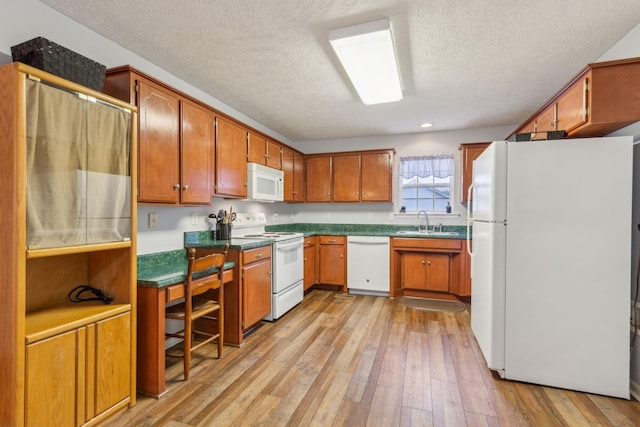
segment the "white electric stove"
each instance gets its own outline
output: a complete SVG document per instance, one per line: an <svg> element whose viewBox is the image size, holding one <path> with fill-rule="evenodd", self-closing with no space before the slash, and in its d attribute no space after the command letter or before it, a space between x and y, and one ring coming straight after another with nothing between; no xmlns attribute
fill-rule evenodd
<svg viewBox="0 0 640 427"><path fill-rule="evenodd" d="M238 213L232 234L233 239L259 239L272 240L272 302L271 313L263 319L271 321L279 318L302 301L304 293L303 280L304 274L303 251L303 244L304 238L302 233L294 232L268 232L263 229L266 222L264 214L244 214Z"/></svg>

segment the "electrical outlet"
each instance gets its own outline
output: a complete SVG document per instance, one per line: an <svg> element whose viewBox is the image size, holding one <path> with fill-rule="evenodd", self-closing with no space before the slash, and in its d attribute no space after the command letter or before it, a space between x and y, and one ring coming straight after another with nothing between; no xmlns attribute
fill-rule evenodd
<svg viewBox="0 0 640 427"><path fill-rule="evenodd" d="M157 213L153 212L150 212L148 215L148 227L151 228L156 228L157 226Z"/></svg>
<svg viewBox="0 0 640 427"><path fill-rule="evenodd" d="M368 212L367 215L367 220L372 220L373 218L373 216L371 212Z"/></svg>
<svg viewBox="0 0 640 427"><path fill-rule="evenodd" d="M331 214L330 212L326 212L325 217L327 218L325 219L329 219L331 218Z"/></svg>
<svg viewBox="0 0 640 427"><path fill-rule="evenodd" d="M198 223L198 214L196 213L192 213L191 217L191 221L192 225L197 225Z"/></svg>

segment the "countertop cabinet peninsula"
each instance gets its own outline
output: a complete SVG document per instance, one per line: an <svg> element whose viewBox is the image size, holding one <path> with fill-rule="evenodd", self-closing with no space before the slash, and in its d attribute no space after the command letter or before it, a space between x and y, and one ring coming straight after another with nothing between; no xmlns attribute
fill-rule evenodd
<svg viewBox="0 0 640 427"><path fill-rule="evenodd" d="M3 220L0 226L3 267L0 271L2 308L0 312L2 355L0 369L0 425L72 426L97 424L135 404L136 313L136 208L136 141L137 113L136 107L23 64L13 63L0 67L0 169L3 194ZM98 301L70 302L69 295L78 285L89 285L113 300L108 305ZM81 297L94 296L90 291Z"/></svg>

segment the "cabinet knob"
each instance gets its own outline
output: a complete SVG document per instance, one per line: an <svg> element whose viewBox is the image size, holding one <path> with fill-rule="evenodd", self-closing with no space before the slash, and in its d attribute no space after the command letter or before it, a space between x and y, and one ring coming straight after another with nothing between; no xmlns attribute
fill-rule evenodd
<svg viewBox="0 0 640 427"><path fill-rule="evenodd" d="M177 190L178 188L179 190L181 186L180 185L180 184L176 184L172 187Z"/></svg>
<svg viewBox="0 0 640 427"><path fill-rule="evenodd" d="M262 254L260 253L258 253L256 254L255 255L256 258L261 258L262 256Z"/></svg>
<svg viewBox="0 0 640 427"><path fill-rule="evenodd" d="M343 259L345 257L342 255L340 255L340 259Z"/></svg>
<svg viewBox="0 0 640 427"><path fill-rule="evenodd" d="M185 185L184 187L183 185L183 190L185 191L189 189L189 185Z"/></svg>
<svg viewBox="0 0 640 427"><path fill-rule="evenodd" d="M423 260L422 263L424 266L426 263L426 261Z"/></svg>
<svg viewBox="0 0 640 427"><path fill-rule="evenodd" d="M427 261L427 265L431 265L431 261Z"/></svg>

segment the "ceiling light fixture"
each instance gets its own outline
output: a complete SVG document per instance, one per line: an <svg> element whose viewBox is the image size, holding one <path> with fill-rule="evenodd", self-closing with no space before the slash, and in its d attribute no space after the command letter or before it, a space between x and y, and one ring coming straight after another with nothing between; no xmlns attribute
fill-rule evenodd
<svg viewBox="0 0 640 427"><path fill-rule="evenodd" d="M429 128L433 126L432 123L429 123L425 122L420 125L421 128Z"/></svg>
<svg viewBox="0 0 640 427"><path fill-rule="evenodd" d="M394 46L390 22L387 18L376 21L329 31L329 40L345 70L364 104L368 105L398 101L402 99L402 90Z"/></svg>

